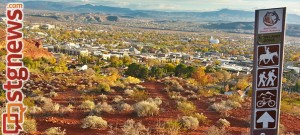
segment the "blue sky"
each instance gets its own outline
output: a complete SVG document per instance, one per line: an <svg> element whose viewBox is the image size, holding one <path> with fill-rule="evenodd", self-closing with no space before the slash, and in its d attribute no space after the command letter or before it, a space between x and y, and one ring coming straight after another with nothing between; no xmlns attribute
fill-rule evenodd
<svg viewBox="0 0 300 135"><path fill-rule="evenodd" d="M243 10L249 11L253 11L256 9L266 8L283 7L287 7L288 13L292 13L300 15L300 0L46 0L49 1L55 1L74 2L84 4L91 3L89 4L123 7L134 9L152 10L175 11L212 11L224 8Z"/></svg>

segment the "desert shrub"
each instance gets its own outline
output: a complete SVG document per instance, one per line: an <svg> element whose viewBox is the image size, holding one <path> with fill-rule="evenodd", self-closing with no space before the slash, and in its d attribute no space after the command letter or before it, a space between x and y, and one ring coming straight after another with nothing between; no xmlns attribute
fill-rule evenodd
<svg viewBox="0 0 300 135"><path fill-rule="evenodd" d="M109 113L114 112L114 108L106 102L102 102L104 103L100 104L103 112Z"/></svg>
<svg viewBox="0 0 300 135"><path fill-rule="evenodd" d="M82 95L81 96L81 97L84 101L87 100L93 101L96 97L97 96L93 95L84 94Z"/></svg>
<svg viewBox="0 0 300 135"><path fill-rule="evenodd" d="M44 105L42 104L47 103L51 102L52 104L52 99L41 96L36 96L38 97L34 97L33 100L34 100L36 105Z"/></svg>
<svg viewBox="0 0 300 135"><path fill-rule="evenodd" d="M57 97L58 95L55 91L51 91L49 94L49 97Z"/></svg>
<svg viewBox="0 0 300 135"><path fill-rule="evenodd" d="M122 128L123 134L124 135L144 135L149 134L148 132L150 131L140 122L136 123L134 120L130 119L131 120L127 120L124 124Z"/></svg>
<svg viewBox="0 0 300 135"><path fill-rule="evenodd" d="M137 84L141 82L140 79L130 76L128 77L122 81L126 84Z"/></svg>
<svg viewBox="0 0 300 135"><path fill-rule="evenodd" d="M228 97L230 99L228 100L234 101L240 103L244 101L244 99L240 96L237 94L233 94Z"/></svg>
<svg viewBox="0 0 300 135"><path fill-rule="evenodd" d="M65 130L61 130L61 127L53 127L46 129L44 133L47 135L66 135L66 130L64 129Z"/></svg>
<svg viewBox="0 0 300 135"><path fill-rule="evenodd" d="M191 90L185 90L184 93L187 94L195 94L195 92Z"/></svg>
<svg viewBox="0 0 300 135"><path fill-rule="evenodd" d="M25 130L22 130L26 133L33 133L37 131L37 124L35 119L25 119L23 125L23 129Z"/></svg>
<svg viewBox="0 0 300 135"><path fill-rule="evenodd" d="M157 98L152 99L154 98L148 98L146 101L154 103L158 106L162 104L162 101L160 97L155 97Z"/></svg>
<svg viewBox="0 0 300 135"><path fill-rule="evenodd" d="M105 95L102 93L103 94L99 95L100 100L102 100L103 101L108 99L107 95Z"/></svg>
<svg viewBox="0 0 300 135"><path fill-rule="evenodd" d="M184 128L191 129L195 129L199 126L199 122L198 119L192 116L183 116L179 121Z"/></svg>
<svg viewBox="0 0 300 135"><path fill-rule="evenodd" d="M132 96L134 94L134 90L133 90L128 89L124 90L125 95Z"/></svg>
<svg viewBox="0 0 300 135"><path fill-rule="evenodd" d="M233 109L229 106L227 106L225 101L223 101L219 103L213 103L212 106L211 104L209 108L212 110L213 110L220 113L221 112L227 111Z"/></svg>
<svg viewBox="0 0 300 135"><path fill-rule="evenodd" d="M122 101L123 99L123 97L119 95L118 94L115 98L114 96L113 102L118 103Z"/></svg>
<svg viewBox="0 0 300 135"><path fill-rule="evenodd" d="M159 106L153 102L145 101L141 101L137 103L134 106L134 110L137 114L140 117L147 116L151 116L155 115L159 113Z"/></svg>
<svg viewBox="0 0 300 135"><path fill-rule="evenodd" d="M212 103L216 101L216 98L209 98L208 101L210 103Z"/></svg>
<svg viewBox="0 0 300 135"><path fill-rule="evenodd" d="M168 95L171 99L175 99L179 96L181 96L180 92L170 91L169 90Z"/></svg>
<svg viewBox="0 0 300 135"><path fill-rule="evenodd" d="M139 90L144 90L146 88L144 86L140 85L135 85L135 88Z"/></svg>
<svg viewBox="0 0 300 135"><path fill-rule="evenodd" d="M37 89L32 91L32 94L35 96L40 95L44 95L44 93L41 89L37 88Z"/></svg>
<svg viewBox="0 0 300 135"><path fill-rule="evenodd" d="M209 108L212 110L219 112L219 113L224 112L225 112L234 108L240 108L241 106L241 104L239 102L230 100L226 100L228 101L222 101L219 103L213 103Z"/></svg>
<svg viewBox="0 0 300 135"><path fill-rule="evenodd" d="M179 132L181 128L181 127L180 123L176 120L169 120L171 121L166 121L164 125L164 127L166 131L166 133L171 135L175 135L179 134Z"/></svg>
<svg viewBox="0 0 300 135"><path fill-rule="evenodd" d="M35 106L35 102L34 99L30 98L32 97L27 97L25 98L24 98L23 102L25 106L30 107L31 107ZM1 103L1 98L0 101ZM4 96L5 96L5 95L4 94ZM6 98L5 99L6 101Z"/></svg>
<svg viewBox="0 0 300 135"><path fill-rule="evenodd" d="M95 106L94 102L89 100L86 100L83 102L82 103L79 107L81 109L88 110L92 110Z"/></svg>
<svg viewBox="0 0 300 135"><path fill-rule="evenodd" d="M217 122L218 125L219 123L220 127L229 127L230 126L230 122L225 119L220 118Z"/></svg>
<svg viewBox="0 0 300 135"><path fill-rule="evenodd" d="M101 104L97 104L92 110L91 113L94 114L101 114L102 110Z"/></svg>
<svg viewBox="0 0 300 135"><path fill-rule="evenodd" d="M88 116L82 120L82 123L81 128L89 128L93 129L100 128L106 128L107 126L107 121L103 120L101 117L95 116Z"/></svg>
<svg viewBox="0 0 300 135"><path fill-rule="evenodd" d="M34 107L29 107L28 111L29 110L28 112L32 114L37 114L42 112L42 108L37 106L32 106Z"/></svg>
<svg viewBox="0 0 300 135"><path fill-rule="evenodd" d="M58 113L60 108L60 105L57 103L48 102L46 103L42 106L42 110L47 113Z"/></svg>
<svg viewBox="0 0 300 135"><path fill-rule="evenodd" d="M166 80L164 83L168 85L169 89L169 90L174 91L184 91L184 89L177 80Z"/></svg>
<svg viewBox="0 0 300 135"><path fill-rule="evenodd" d="M115 85L113 85L122 89L125 89L126 87L126 85L119 81L115 82Z"/></svg>
<svg viewBox="0 0 300 135"><path fill-rule="evenodd" d="M241 104L239 102L230 100L227 100L225 104L227 106L234 108L240 108L241 106Z"/></svg>
<svg viewBox="0 0 300 135"><path fill-rule="evenodd" d="M182 96L180 93L181 92L170 91L172 92L168 92L168 94L169 98L170 98L177 101L187 101L187 98Z"/></svg>
<svg viewBox="0 0 300 135"><path fill-rule="evenodd" d="M185 115L189 115L195 112L196 111L196 107L192 102L184 101L182 102L177 102L177 109L183 113Z"/></svg>
<svg viewBox="0 0 300 135"><path fill-rule="evenodd" d="M75 108L70 104L67 106L61 106L59 110L60 113L63 114L73 112L73 108Z"/></svg>
<svg viewBox="0 0 300 135"><path fill-rule="evenodd" d="M211 97L215 95L216 91L214 90L200 90L198 91L199 95L206 97Z"/></svg>
<svg viewBox="0 0 300 135"><path fill-rule="evenodd" d="M206 132L206 135L228 135L228 134L225 129L221 128L221 129L215 126L212 126L211 128L210 126Z"/></svg>
<svg viewBox="0 0 300 135"><path fill-rule="evenodd" d="M111 88L110 88L109 84L105 83L100 83L98 87L98 89L99 91L97 92L111 92Z"/></svg>
<svg viewBox="0 0 300 135"><path fill-rule="evenodd" d="M86 88L86 86L84 85L77 85L76 88L76 90L82 90Z"/></svg>
<svg viewBox="0 0 300 135"><path fill-rule="evenodd" d="M129 112L133 111L133 107L130 105L126 103L120 103L119 105L118 103L117 109L118 111L123 112Z"/></svg>
<svg viewBox="0 0 300 135"><path fill-rule="evenodd" d="M136 101L140 101L145 100L148 98L148 93L146 91L142 90L134 90L134 92L131 96L132 99Z"/></svg>
<svg viewBox="0 0 300 135"><path fill-rule="evenodd" d="M209 124L210 121L208 120L206 116L202 113L196 113L192 116L198 119L200 125L203 124L204 125Z"/></svg>
<svg viewBox="0 0 300 135"><path fill-rule="evenodd" d="M94 108L92 111L97 114L100 114L102 112L110 113L114 112L114 108L106 102L102 102L104 103L98 103Z"/></svg>
<svg viewBox="0 0 300 135"><path fill-rule="evenodd" d="M193 95L188 95L188 99L195 100L199 99L197 95L195 94L191 94Z"/></svg>

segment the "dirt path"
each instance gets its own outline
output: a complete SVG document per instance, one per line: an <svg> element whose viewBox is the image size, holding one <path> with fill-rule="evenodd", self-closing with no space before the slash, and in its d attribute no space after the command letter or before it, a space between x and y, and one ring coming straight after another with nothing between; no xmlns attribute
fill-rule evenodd
<svg viewBox="0 0 300 135"><path fill-rule="evenodd" d="M169 99L167 93L163 92L164 84L157 82L151 81L141 83L145 88L149 94L150 97L160 97L163 101L162 105L160 105L160 111L159 115L151 117L137 117L135 113L110 114L106 113L102 113L100 116L108 122L112 126L115 128L121 128L124 122L129 119L133 119L136 121L140 121L147 127L152 131L157 127L157 123L163 123L169 120L175 120L179 118L183 115L177 108L176 101ZM84 129L80 128L81 120L86 117L89 113L75 108L73 112L67 115L63 116L52 115L50 116L35 117L38 123L38 135L43 135L42 131L44 131L48 128L57 126L63 128L61 129L66 129L67 135L81 135L85 134L89 135L108 134L109 128L105 129ZM226 118L231 124L230 128L225 128L228 132L234 135L239 135L242 133L246 133L249 128L249 121L248 117L250 114L250 103L248 102L243 103L243 108L235 109L229 111L230 116ZM188 130L188 132L183 131L181 134L184 135L204 135L208 128L216 124L216 121L220 118L224 118L220 114L214 111L208 109L211 103L208 102L208 98L200 97L200 100L191 100L196 105L198 113L202 113L212 122L208 125L200 125L197 129L192 131ZM53 98L53 101L62 105L74 104L74 106L78 106L83 100L79 91L75 90L67 90L58 92L58 97ZM285 113L281 113L281 123L285 126L286 130L290 131L296 134L300 134L300 118ZM115 92L108 95L110 102L112 98L123 93L119 92ZM125 102L129 102L132 104L136 101L129 100Z"/></svg>
<svg viewBox="0 0 300 135"><path fill-rule="evenodd" d="M162 91L164 87L164 84L153 81L147 81L149 82L145 82L141 84L142 86L146 87L147 92L148 92L151 97L159 97L163 99L161 100L165 100L169 99L166 93L163 93Z"/></svg>

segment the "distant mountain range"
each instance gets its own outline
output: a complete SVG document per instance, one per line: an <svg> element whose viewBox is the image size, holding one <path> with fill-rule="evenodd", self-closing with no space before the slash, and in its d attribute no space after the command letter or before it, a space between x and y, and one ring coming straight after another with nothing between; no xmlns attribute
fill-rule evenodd
<svg viewBox="0 0 300 135"><path fill-rule="evenodd" d="M254 22L228 22L226 23L209 23L205 25L203 25L204 28L209 29L223 30L224 31L236 33L242 33L253 34L254 32ZM286 35L290 36L299 37L300 37L300 25L296 24L287 24L286 33Z"/></svg>
<svg viewBox="0 0 300 135"><path fill-rule="evenodd" d="M74 3L68 2L59 2L37 1L26 1L22 3L24 3L26 8L38 10L64 11L74 12L81 13L99 13L125 16L131 18L138 18L142 17L159 19L159 18L175 20L201 21L207 21L212 22L210 21L221 22L254 22L254 12L245 11L239 10L223 9L218 11L204 12L168 12L160 11L138 10L134 10L127 8L114 7L88 4L84 5L79 5ZM300 15L290 14L287 17L287 24L300 24Z"/></svg>
<svg viewBox="0 0 300 135"><path fill-rule="evenodd" d="M265 93L261 93L259 96L259 97L271 95L269 96L275 96L275 95L268 91Z"/></svg>

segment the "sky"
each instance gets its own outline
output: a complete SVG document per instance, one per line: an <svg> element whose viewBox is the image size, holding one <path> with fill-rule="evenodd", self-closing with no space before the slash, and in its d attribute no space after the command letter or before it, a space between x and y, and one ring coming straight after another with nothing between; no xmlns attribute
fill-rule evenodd
<svg viewBox="0 0 300 135"><path fill-rule="evenodd" d="M82 4L90 4L110 6L118 7L122 7L134 9L139 10L150 10L171 11L213 11L225 8L250 11L254 11L256 9L272 8L281 7L287 7L287 12L289 13L296 14L300 15L300 0L45 0L48 1L57 1L70 2L74 2ZM36 1L42 1L38 0Z"/></svg>

